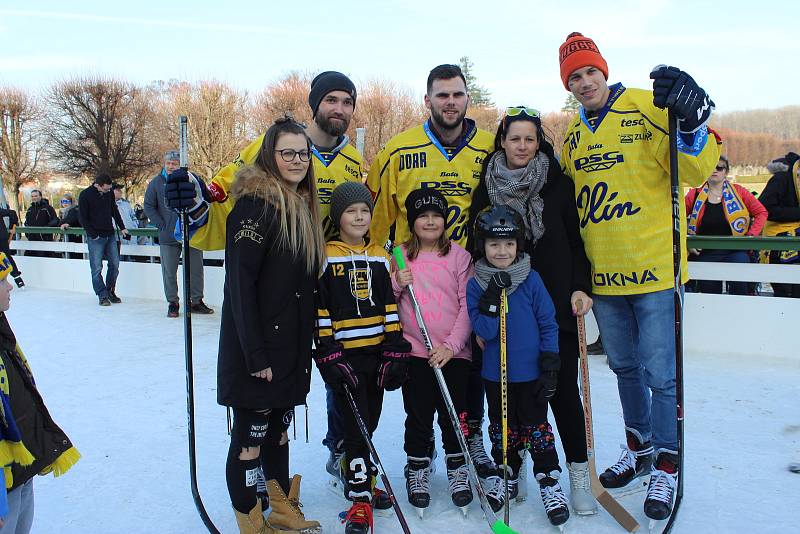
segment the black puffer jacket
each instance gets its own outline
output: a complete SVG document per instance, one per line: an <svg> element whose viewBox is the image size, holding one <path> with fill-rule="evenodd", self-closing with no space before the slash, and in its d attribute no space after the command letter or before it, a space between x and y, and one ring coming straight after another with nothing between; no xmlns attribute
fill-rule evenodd
<svg viewBox="0 0 800 534"><path fill-rule="evenodd" d="M526 250L531 258L531 265L540 275L556 309L556 317L560 331L577 332L577 322L572 313L570 299L573 291L580 290L591 296L591 269L580 234L573 182L562 171L550 148L544 152L549 154L550 162L547 181L540 192L544 205L542 217L545 230L543 236L534 246L529 240L526 244ZM479 212L490 204L485 178L486 162L479 183L474 193L471 208L469 249L474 255L474 222Z"/></svg>
<svg viewBox="0 0 800 534"><path fill-rule="evenodd" d="M790 152L785 157L772 161L768 167L773 174L758 199L768 211L768 220L776 222L791 222L800 221L800 209L794 180L792 174L794 166L800 158L797 154Z"/></svg>
<svg viewBox="0 0 800 534"><path fill-rule="evenodd" d="M310 387L313 329L316 311L314 293L317 275L308 273L303 259L277 245L278 228L275 206L252 194L246 194L238 199L226 221L225 279L218 360L218 402L223 405L254 410L303 405ZM250 375L271 366L273 374L272 382Z"/></svg>
<svg viewBox="0 0 800 534"><path fill-rule="evenodd" d="M4 313L0 313L0 357L7 373L11 412L21 434L23 443L34 458L33 464L26 466L22 466L16 463L11 464L13 483L11 490L17 488L38 474L42 473L73 446L66 434L56 425L34 383L33 377L16 348L16 339Z"/></svg>

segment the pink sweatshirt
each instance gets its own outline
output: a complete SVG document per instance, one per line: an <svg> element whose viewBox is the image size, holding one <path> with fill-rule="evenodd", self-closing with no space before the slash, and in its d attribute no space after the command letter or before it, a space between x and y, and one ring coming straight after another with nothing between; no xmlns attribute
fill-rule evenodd
<svg viewBox="0 0 800 534"><path fill-rule="evenodd" d="M454 358L471 359L470 335L471 325L466 302L466 289L468 280L474 275L469 253L456 243L452 243L450 251L444 258L433 252L421 252L413 262L408 261L405 246L403 246L404 255L414 278L413 287L422 311L423 318L434 347L442 344L454 352ZM405 339L411 343L413 356L427 359L428 355L414 313L413 304L407 291L402 290L392 275L392 283Z"/></svg>

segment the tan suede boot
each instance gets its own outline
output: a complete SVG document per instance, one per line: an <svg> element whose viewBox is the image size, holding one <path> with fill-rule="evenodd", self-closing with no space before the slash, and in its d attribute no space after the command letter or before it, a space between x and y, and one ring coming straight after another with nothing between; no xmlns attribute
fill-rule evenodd
<svg viewBox="0 0 800 534"><path fill-rule="evenodd" d="M301 534L297 531L293 530L279 530L271 526L269 522L264 519L260 501L259 501L248 514L244 514L234 509L236 519L240 534Z"/></svg>
<svg viewBox="0 0 800 534"><path fill-rule="evenodd" d="M273 479L267 483L271 512L268 518L269 523L278 528L294 529L304 534L315 534L321 532L320 522L305 519L299 498L301 475L296 475L292 478L288 498L284 493L277 481Z"/></svg>

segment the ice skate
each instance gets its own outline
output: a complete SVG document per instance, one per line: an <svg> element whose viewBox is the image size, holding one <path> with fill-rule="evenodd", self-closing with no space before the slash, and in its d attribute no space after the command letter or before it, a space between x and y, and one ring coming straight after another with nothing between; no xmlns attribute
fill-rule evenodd
<svg viewBox="0 0 800 534"><path fill-rule="evenodd" d="M554 470L548 474L544 473L536 473L536 479L539 484L541 498L547 515L552 525L559 527L559 530L563 531L563 526L569 518L568 501L558 481L560 475L560 471Z"/></svg>
<svg viewBox="0 0 800 534"><path fill-rule="evenodd" d="M611 495L617 499L646 490L652 464L653 448L649 441L643 443L640 435L635 430L626 429L627 445L621 445L623 452L618 461L599 476L599 480L605 488L610 490Z"/></svg>
<svg viewBox="0 0 800 534"><path fill-rule="evenodd" d="M409 502L415 509L420 519L423 518L425 509L430 505L430 486L431 464L430 458L418 458L409 456L405 470L406 486Z"/></svg>
<svg viewBox="0 0 800 534"><path fill-rule="evenodd" d="M651 481L644 504L644 511L646 516L651 519L650 524L651 531L657 527L659 521L667 519L672 512L678 476L677 452L664 449L659 449L655 464L652 468Z"/></svg>
<svg viewBox="0 0 800 534"><path fill-rule="evenodd" d="M468 421L468 433L467 440L468 450L478 475L482 480L493 475L496 467L493 461L486 452L483 441L483 435L480 421Z"/></svg>
<svg viewBox="0 0 800 534"><path fill-rule="evenodd" d="M359 501L355 501L345 516L343 521L345 534L368 534L373 531L373 522L372 507L369 502Z"/></svg>
<svg viewBox="0 0 800 534"><path fill-rule="evenodd" d="M447 475L449 488L453 504L459 508L466 518L468 512L468 508L473 499L472 489L469 480L469 470L463 454L446 455Z"/></svg>
<svg viewBox="0 0 800 534"><path fill-rule="evenodd" d="M591 515L597 513L597 503L591 491L591 487L589 475L588 461L579 463L575 462L567 464L570 484L570 499L572 506L574 512L579 515Z"/></svg>
<svg viewBox="0 0 800 534"><path fill-rule="evenodd" d="M525 449L519 452L522 460L517 479L518 479L518 486L516 498L515 497L516 502L523 502L527 500L528 493L527 482L527 468L528 464L527 459L528 455L528 451Z"/></svg>

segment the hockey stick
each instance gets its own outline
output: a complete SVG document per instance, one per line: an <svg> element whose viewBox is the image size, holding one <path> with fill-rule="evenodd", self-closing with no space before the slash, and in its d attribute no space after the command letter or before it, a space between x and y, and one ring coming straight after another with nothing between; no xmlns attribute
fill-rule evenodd
<svg viewBox="0 0 800 534"><path fill-rule="evenodd" d="M598 478L595 459L593 429L588 358L586 342L585 319L583 315L577 315L581 388L584 415L587 453L589 475L592 493L601 506L628 532L635 532L641 527L634 517L603 487ZM577 308L582 308L582 301L578 301Z"/></svg>
<svg viewBox="0 0 800 534"><path fill-rule="evenodd" d="M507 319L506 315L507 311L506 291L504 287L501 291L500 306L500 357L501 401L502 433L503 463L503 476L505 496L504 519L505 524L509 526L510 520L510 510L508 480L508 460L507 456L508 442L508 410L507 351Z"/></svg>
<svg viewBox="0 0 800 534"><path fill-rule="evenodd" d="M669 137L669 158L673 229L672 230L674 289L675 354L676 390L676 417L678 444L678 476L676 494L672 511L662 533L669 533L673 525L682 500L683 490L684 448L684 391L683 368L683 335L682 322L683 296L681 290L681 243L680 204L682 200L680 192L678 171L677 124L677 118L671 108L668 113Z"/></svg>
<svg viewBox="0 0 800 534"><path fill-rule="evenodd" d="M184 330L186 373L188 430L191 490L196 508L204 524L211 534L220 534L207 512L202 501L199 491L197 477L194 402L192 336L190 296L190 262L188 261L190 250L188 208L180 210L181 233L183 250L183 297L186 304L184 312ZM180 132L180 165L182 169L188 170L188 125L186 116L180 116L179 122Z"/></svg>
<svg viewBox="0 0 800 534"><path fill-rule="evenodd" d="M410 534L410 530L392 488L388 477L372 441L367 427L359 411L356 403L348 386L345 384L344 389L345 393L363 438L375 462L379 466L380 475L390 499L395 512L404 534Z"/></svg>
<svg viewBox="0 0 800 534"><path fill-rule="evenodd" d="M434 367L434 373L458 441L468 467L472 484L478 494L480 506L492 532L496 534L515 534L517 533L501 521L494 512L489 504L471 457L467 443L461 428L459 418L457 414L448 388L441 369ZM414 308L415 318L426 347L429 351L433 349L432 343L423 319L421 308L414 292L413 284L409 284L407 288ZM406 266L401 247L395 247L393 251L394 257L399 269L404 270Z"/></svg>

